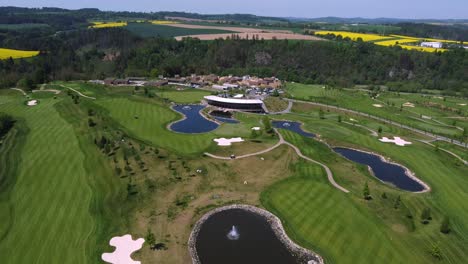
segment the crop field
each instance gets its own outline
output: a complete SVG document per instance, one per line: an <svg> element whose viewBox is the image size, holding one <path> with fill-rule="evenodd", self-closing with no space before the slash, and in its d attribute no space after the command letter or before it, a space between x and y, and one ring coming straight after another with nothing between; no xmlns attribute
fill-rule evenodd
<svg viewBox="0 0 468 264"><path fill-rule="evenodd" d="M179 23L175 21L165 20L151 20L150 23L158 25L173 24Z"/></svg>
<svg viewBox="0 0 468 264"><path fill-rule="evenodd" d="M91 22L93 23L93 25L88 27L91 28L107 28L118 27L122 27L127 26L127 22Z"/></svg>
<svg viewBox="0 0 468 264"><path fill-rule="evenodd" d="M12 58L14 59L25 58L33 57L39 55L39 51L30 51L20 50L10 49L0 48L0 60L2 60Z"/></svg>
<svg viewBox="0 0 468 264"><path fill-rule="evenodd" d="M215 34L232 33L233 31L224 30L216 29L207 29L185 28L171 27L170 24L163 24L141 23L129 23L125 28L134 33L142 37L171 37L191 35L210 34Z"/></svg>
<svg viewBox="0 0 468 264"><path fill-rule="evenodd" d="M456 43L456 41L451 40L431 39L417 38L408 36L398 35L381 35L365 33L359 33L343 31L317 31L314 35L330 35L341 36L344 38L349 38L354 41L357 41L359 38L366 42L372 42L377 45L384 46L393 46L397 45L403 48L403 49L414 50L425 52L435 52L437 51L444 52L448 50L444 49L439 49L428 47L422 47L418 46L419 42L424 41L433 41L447 43ZM405 44L413 43L416 45L400 45Z"/></svg>
<svg viewBox="0 0 468 264"><path fill-rule="evenodd" d="M447 121L448 117L458 117L462 118L467 115L467 110L466 106L459 105L460 100L449 98L445 100L434 97L424 97L420 95L400 94L389 92L381 93L377 99L373 99L365 92L357 90L333 89L326 89L325 86L316 85L288 84L287 91L292 98L302 100L310 101L343 107L367 113L398 122L427 131L438 133L452 137L460 137L463 133L461 128L468 126L466 119L456 119L456 126L453 125L453 121ZM407 102L412 103L414 107L406 107L402 106ZM374 107L378 105L381 107Z"/></svg>
<svg viewBox="0 0 468 264"><path fill-rule="evenodd" d="M16 31L21 30L25 30L38 28L42 28L51 27L47 24L35 23L24 23L20 24L0 24L0 30L14 30Z"/></svg>

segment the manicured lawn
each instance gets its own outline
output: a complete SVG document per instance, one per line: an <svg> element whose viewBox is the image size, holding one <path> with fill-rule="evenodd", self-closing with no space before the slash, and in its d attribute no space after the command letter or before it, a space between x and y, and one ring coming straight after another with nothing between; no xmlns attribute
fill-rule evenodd
<svg viewBox="0 0 468 264"><path fill-rule="evenodd" d="M193 103L197 104L200 103L204 96L210 95L210 93L202 90L201 90L190 89L181 91L169 90L158 90L156 91L156 95L162 98L169 100L169 101L181 104L188 104Z"/></svg>
<svg viewBox="0 0 468 264"><path fill-rule="evenodd" d="M8 104L0 106L0 111L4 111L24 120L25 126L29 129L21 153L16 153L14 161L10 165L18 168L15 174L8 177L16 177L14 184L11 188L11 194L6 198L10 208L10 219L7 232L0 241L0 255L10 263L90 263L89 244L93 242L91 235L96 232L97 224L90 211L90 207L93 195L88 180L89 174L83 167L85 156L80 147L72 126L62 119L53 106L57 102L52 99L43 101L37 106L29 108L23 105L22 98Z"/></svg>

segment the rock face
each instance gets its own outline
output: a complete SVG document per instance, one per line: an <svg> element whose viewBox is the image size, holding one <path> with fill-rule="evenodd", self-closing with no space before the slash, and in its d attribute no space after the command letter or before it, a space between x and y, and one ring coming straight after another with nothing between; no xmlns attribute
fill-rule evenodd
<svg viewBox="0 0 468 264"><path fill-rule="evenodd" d="M202 224L210 217L215 214L223 211L235 209L241 209L260 215L265 218L270 225L276 235L279 239L288 249L291 253L299 259L300 263L309 264L323 264L324 262L321 256L294 243L287 235L283 227L280 219L271 213L263 209L248 205L236 204L218 208L208 212L199 219L192 230L188 243L189 251L193 264L201 264L201 263L196 250L196 240Z"/></svg>

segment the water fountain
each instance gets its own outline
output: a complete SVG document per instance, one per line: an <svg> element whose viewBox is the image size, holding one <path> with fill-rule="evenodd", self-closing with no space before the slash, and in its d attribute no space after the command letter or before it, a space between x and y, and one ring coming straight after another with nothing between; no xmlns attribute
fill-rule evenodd
<svg viewBox="0 0 468 264"><path fill-rule="evenodd" d="M192 108L190 106L186 105L187 106L183 106L182 109L185 110L191 110Z"/></svg>
<svg viewBox="0 0 468 264"><path fill-rule="evenodd" d="M228 239L231 240L238 240L240 236L240 235L236 227L236 226L233 225L231 230L227 235Z"/></svg>
<svg viewBox="0 0 468 264"><path fill-rule="evenodd" d="M290 127L291 125L292 124L286 122L281 125L284 127Z"/></svg>

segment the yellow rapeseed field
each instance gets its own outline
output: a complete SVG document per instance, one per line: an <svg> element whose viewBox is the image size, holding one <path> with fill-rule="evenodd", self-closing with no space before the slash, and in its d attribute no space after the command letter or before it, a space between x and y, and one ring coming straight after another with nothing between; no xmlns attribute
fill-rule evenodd
<svg viewBox="0 0 468 264"><path fill-rule="evenodd" d="M150 22L153 24L159 25L170 24L174 24L178 23L174 21L162 20L151 20Z"/></svg>
<svg viewBox="0 0 468 264"><path fill-rule="evenodd" d="M398 35L381 36L376 34L359 33L342 31L317 31L314 35L326 35L331 34L336 36L340 35L344 38L349 37L350 39L355 41L359 38L366 42L372 42L377 45L384 46L392 46L399 45L404 49L421 51L426 52L432 52L439 51L444 52L448 50L444 49L439 49L428 47L424 47L416 46L421 41L431 41L449 43L456 43L456 41L451 40L431 39L417 38L408 36ZM409 44L411 43L415 43L415 46L410 45L401 45L404 44Z"/></svg>
<svg viewBox="0 0 468 264"><path fill-rule="evenodd" d="M91 22L95 25L91 26L88 27L90 28L105 28L116 27L120 27L127 26L127 22Z"/></svg>
<svg viewBox="0 0 468 264"><path fill-rule="evenodd" d="M314 35L326 35L331 34L336 36L340 35L344 38L348 37L352 40L356 41L359 38L366 42L369 41L374 41L387 39L390 37L386 36L382 36L375 34L357 33L353 32L341 31L318 31L314 33L316 34Z"/></svg>
<svg viewBox="0 0 468 264"><path fill-rule="evenodd" d="M38 55L39 53L39 51L28 51L20 50L8 49L0 48L0 60L2 60L10 58L10 57L14 59L23 58L33 57Z"/></svg>

